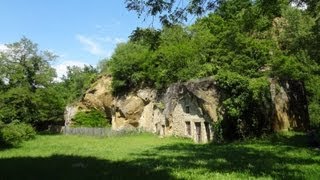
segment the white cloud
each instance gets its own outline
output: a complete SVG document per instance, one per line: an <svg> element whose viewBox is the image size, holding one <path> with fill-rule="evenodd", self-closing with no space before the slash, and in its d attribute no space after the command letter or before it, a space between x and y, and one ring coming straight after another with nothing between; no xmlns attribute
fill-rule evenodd
<svg viewBox="0 0 320 180"><path fill-rule="evenodd" d="M61 77L62 79L63 75L66 75L67 73L67 67L70 66L70 67L74 66L83 67L89 64L83 63L85 62L70 60L68 60L64 61L58 64L54 65L53 64L53 68L55 68L56 69L57 77L55 80L57 81L61 81Z"/></svg>
<svg viewBox="0 0 320 180"><path fill-rule="evenodd" d="M100 44L100 43L89 37L87 37L83 35L77 35L76 37L79 41L84 47L85 50L94 55L99 56L104 56L108 55L108 52L104 51Z"/></svg>
<svg viewBox="0 0 320 180"><path fill-rule="evenodd" d="M120 43L126 42L126 39L124 38L117 37L113 38L108 36L106 37L98 37L97 40L107 43L109 43L113 45Z"/></svg>
<svg viewBox="0 0 320 180"><path fill-rule="evenodd" d="M101 36L86 36L78 34L79 35L76 35L77 40L83 45L85 50L89 52L91 54L99 57L100 58L110 57L112 55L113 51L114 48L116 44L125 42L128 41L124 38L119 37Z"/></svg>

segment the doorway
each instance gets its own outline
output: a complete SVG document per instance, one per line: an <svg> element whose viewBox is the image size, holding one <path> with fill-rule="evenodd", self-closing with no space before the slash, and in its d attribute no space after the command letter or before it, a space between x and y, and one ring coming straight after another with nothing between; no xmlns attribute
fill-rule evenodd
<svg viewBox="0 0 320 180"><path fill-rule="evenodd" d="M211 139L210 130L210 126L208 122L203 123L205 124L206 135L207 137L207 141L210 141Z"/></svg>
<svg viewBox="0 0 320 180"><path fill-rule="evenodd" d="M196 142L200 143L201 141L201 123L199 122L195 122L196 132Z"/></svg>
<svg viewBox="0 0 320 180"><path fill-rule="evenodd" d="M191 136L191 125L190 121L185 122L186 124L186 134L189 136Z"/></svg>
<svg viewBox="0 0 320 180"><path fill-rule="evenodd" d="M162 136L165 136L165 125L162 125Z"/></svg>

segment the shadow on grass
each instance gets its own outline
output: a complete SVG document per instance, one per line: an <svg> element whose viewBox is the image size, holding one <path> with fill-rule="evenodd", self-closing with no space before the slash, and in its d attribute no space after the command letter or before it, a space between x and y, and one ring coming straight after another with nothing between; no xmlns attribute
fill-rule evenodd
<svg viewBox="0 0 320 180"><path fill-rule="evenodd" d="M5 145L1 144L0 147L0 152L6 150L14 148L13 146Z"/></svg>
<svg viewBox="0 0 320 180"><path fill-rule="evenodd" d="M295 132L295 133L290 132L288 133L289 132L282 134L281 133L275 134L273 134L268 137L263 139L263 141L260 141L260 144L286 147L287 150L291 150L299 148L306 148L310 150L315 152L318 155L320 155L320 153L319 148L320 148L319 144L315 146L314 143L315 139L308 134L306 133L300 133Z"/></svg>
<svg viewBox="0 0 320 180"><path fill-rule="evenodd" d="M202 146L196 146L181 144L167 146L156 149L156 151L167 152L159 156L154 153L156 152L145 152L142 157L140 153L140 163L145 164L149 164L149 167L154 168L159 165L163 166L178 167L183 170L187 170L203 168L208 172L224 174L231 173L245 173L257 177L261 177L270 176L274 178L305 178L304 172L297 168L292 168L292 166L315 165L320 165L320 160L314 160L306 158L280 156L281 152L273 152L275 153L254 150L251 148L228 146L215 146L211 147L206 145ZM173 153L180 150L180 155L170 155L168 154ZM153 156L158 156L158 159L149 158ZM317 177L320 177L319 173ZM276 154L279 153L279 156Z"/></svg>
<svg viewBox="0 0 320 180"><path fill-rule="evenodd" d="M319 151L313 151L310 149L311 154L307 155L301 154L297 148L305 149L306 138L302 135L295 136L279 139L278 145L271 142L267 143L263 141L256 141L256 144L252 145L246 142L242 143L218 144L208 144L200 145L183 143L159 147L142 153L135 154L139 163L144 164L151 168L161 167L169 167L178 168L182 171L186 171L194 169L204 169L204 173L211 173L228 174L232 173L247 174L256 177L271 177L277 179L300 179L311 178L320 179L319 165L320 165Z"/></svg>
<svg viewBox="0 0 320 180"><path fill-rule="evenodd" d="M161 170L156 170L146 166L148 164L137 164L132 162L120 161L114 162L106 160L102 160L91 157L70 156L62 155L54 155L50 157L19 157L0 159L0 179L69 179L110 179L136 179L140 178L147 179L174 179L168 173L167 171Z"/></svg>
<svg viewBox="0 0 320 180"><path fill-rule="evenodd" d="M267 140L268 140L268 143L275 145L281 145L295 147L309 147L310 145L310 138L304 133L297 133L293 135L289 135L283 134L284 135L278 134L274 134L270 136Z"/></svg>

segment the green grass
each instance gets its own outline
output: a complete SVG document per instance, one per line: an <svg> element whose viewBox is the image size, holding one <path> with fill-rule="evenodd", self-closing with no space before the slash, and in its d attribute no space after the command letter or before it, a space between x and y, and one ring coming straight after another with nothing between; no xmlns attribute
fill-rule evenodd
<svg viewBox="0 0 320 180"><path fill-rule="evenodd" d="M148 134L129 135L125 136L108 138L87 137L56 135L42 135L33 140L24 143L18 148L0 150L0 179L99 179L256 179L320 179L320 151L307 147L307 137L303 134L288 134L270 137L262 140L253 140L223 144L195 144L186 139L176 138L161 138Z"/></svg>

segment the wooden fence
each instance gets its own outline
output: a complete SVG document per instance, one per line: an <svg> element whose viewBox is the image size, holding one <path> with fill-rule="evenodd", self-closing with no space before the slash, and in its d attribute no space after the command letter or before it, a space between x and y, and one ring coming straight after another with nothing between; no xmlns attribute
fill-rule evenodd
<svg viewBox="0 0 320 180"><path fill-rule="evenodd" d="M113 134L113 130L112 132L111 128L96 128L80 127L74 128L76 127L64 127L62 128L62 132L63 134L74 135L81 135L98 136L109 136Z"/></svg>
<svg viewBox="0 0 320 180"><path fill-rule="evenodd" d="M54 126L49 126L48 131L51 133L59 133L69 135L78 135L97 136L102 136L100 137L107 136L118 136L122 135L135 133L143 131L140 129L128 129L116 130L118 131L113 130L109 127L103 128L81 127L74 127L64 126L60 126L52 125Z"/></svg>
<svg viewBox="0 0 320 180"><path fill-rule="evenodd" d="M69 135L78 135L97 136L103 137L108 136L106 137L114 136L118 136L140 132L142 130L134 129L124 129L116 131L111 129L110 127L108 128L97 128L81 127L77 127L59 126L49 126L48 131L51 133L59 133Z"/></svg>

